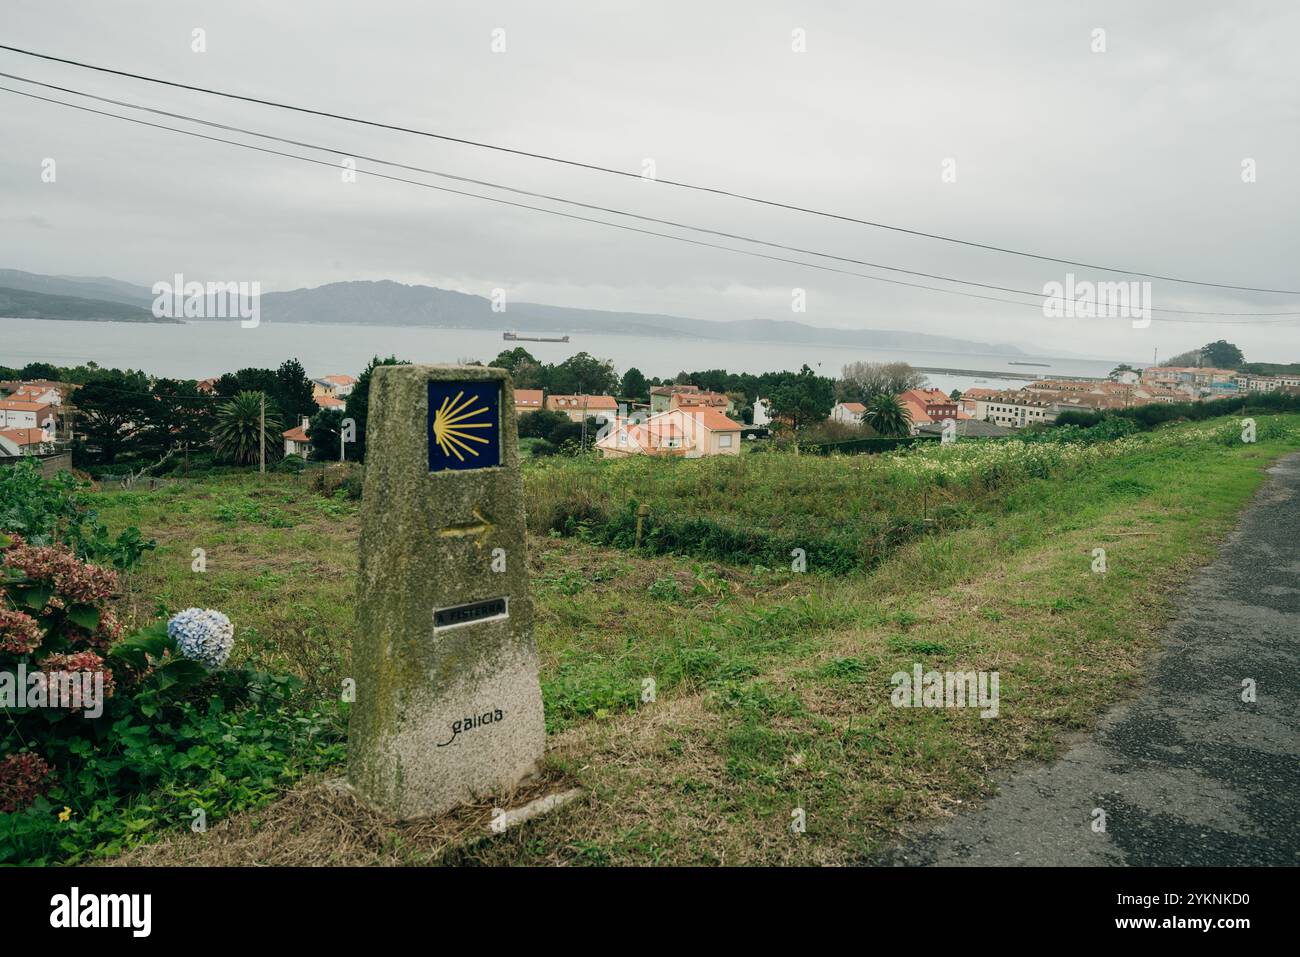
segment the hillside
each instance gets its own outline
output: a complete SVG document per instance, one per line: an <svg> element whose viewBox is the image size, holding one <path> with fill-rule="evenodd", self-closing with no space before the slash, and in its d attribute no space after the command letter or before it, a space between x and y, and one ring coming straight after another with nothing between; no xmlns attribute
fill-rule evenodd
<svg viewBox="0 0 1300 957"><path fill-rule="evenodd" d="M63 295L53 295L0 286L0 318L26 318L59 320L142 322L164 322L175 323L179 320L155 318L149 309L117 302Z"/></svg>
<svg viewBox="0 0 1300 957"><path fill-rule="evenodd" d="M13 269L0 269L0 287L48 295L91 299L149 308L154 297L148 288L106 277L79 277L42 275Z"/></svg>
<svg viewBox="0 0 1300 957"><path fill-rule="evenodd" d="M726 342L769 342L893 350L1017 356L1026 354L1013 345L886 329L835 329L782 320L757 319L723 322L652 313L594 310L525 302L510 302L505 314L494 312L487 297L432 287L384 280L340 282L282 292L264 292L261 297L261 320L266 322L398 326L548 333L627 335ZM49 296L81 297L148 309L154 299L150 289L108 278L46 276L15 270L0 270L0 287ZM34 316L34 318L81 318L69 315Z"/></svg>
<svg viewBox="0 0 1300 957"><path fill-rule="evenodd" d="M955 352L1023 355L1017 347L926 334L885 330L840 330L787 321L757 319L721 322L660 314L582 309L526 302L510 303L505 314L493 312L489 298L419 285L407 285L390 281L354 281L286 292L265 293L262 297L263 321L399 325L426 325L439 328L508 329L525 332L614 334L727 341L760 341Z"/></svg>

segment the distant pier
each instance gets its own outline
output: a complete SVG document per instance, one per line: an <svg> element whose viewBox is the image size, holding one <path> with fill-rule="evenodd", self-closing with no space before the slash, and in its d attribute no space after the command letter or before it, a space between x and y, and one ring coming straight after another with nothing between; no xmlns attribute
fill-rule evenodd
<svg viewBox="0 0 1300 957"><path fill-rule="evenodd" d="M1018 372L996 371L985 370L914 366L915 371L932 374L1015 380L1032 380L1041 376Z"/></svg>
<svg viewBox="0 0 1300 957"><path fill-rule="evenodd" d="M503 340L510 341L544 342L567 343L571 340L568 334L560 337L537 337L521 336L513 332L503 332Z"/></svg>
<svg viewBox="0 0 1300 957"><path fill-rule="evenodd" d="M1010 380L1058 380L1081 381L1106 381L1104 377L1080 375L1048 374L1038 374L1029 372L980 370L913 366L916 371L931 374L991 378Z"/></svg>

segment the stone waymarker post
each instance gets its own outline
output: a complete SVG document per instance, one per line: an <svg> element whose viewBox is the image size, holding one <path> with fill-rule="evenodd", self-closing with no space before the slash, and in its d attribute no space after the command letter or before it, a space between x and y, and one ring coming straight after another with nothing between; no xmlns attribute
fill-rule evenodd
<svg viewBox="0 0 1300 957"><path fill-rule="evenodd" d="M524 514L512 386L504 370L469 366L383 366L375 368L370 391L360 551L358 630L352 651L357 694L350 722L348 778L356 792L371 805L402 819L434 815L479 797L508 790L534 771L544 750L544 724L527 579Z"/></svg>

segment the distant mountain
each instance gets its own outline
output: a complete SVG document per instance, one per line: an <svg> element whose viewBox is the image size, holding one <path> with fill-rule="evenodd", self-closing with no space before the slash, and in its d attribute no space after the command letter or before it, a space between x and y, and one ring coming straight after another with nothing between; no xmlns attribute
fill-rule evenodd
<svg viewBox="0 0 1300 957"><path fill-rule="evenodd" d="M408 285L391 281L349 281L283 292L262 293L260 305L262 322L430 327L519 332L618 335L738 342L768 342L897 350L1018 356L1025 354L1013 345L902 331L833 329L789 321L758 319L722 322L667 315L583 309L532 303L508 303L505 313L494 312L489 298L421 285ZM39 293L86 297L145 307L150 307L154 297L148 288L105 278L45 276L13 270L0 270L0 286Z"/></svg>
<svg viewBox="0 0 1300 957"><path fill-rule="evenodd" d="M493 312L489 298L419 285L406 285L390 281L351 281L285 292L265 293L261 299L261 320L270 322L408 325L500 331L646 336L663 338L771 342L965 353L1024 355L1016 346L977 342L958 338L900 331L831 329L787 321L761 319L721 322L667 315L582 309L524 302L508 304L504 313Z"/></svg>
<svg viewBox="0 0 1300 957"><path fill-rule="evenodd" d="M177 320L160 320L155 318L150 310L142 307L95 299L61 295L52 295L0 286L0 317L60 320L143 322L173 322Z"/></svg>
<svg viewBox="0 0 1300 957"><path fill-rule="evenodd" d="M424 326L447 328L478 328L484 325L501 325L502 317L491 312L490 302L482 297L425 286L411 286L391 281L351 281L292 291L263 293L261 297L261 321L300 323L343 323L359 325Z"/></svg>
<svg viewBox="0 0 1300 957"><path fill-rule="evenodd" d="M149 289L114 279L99 277L95 278L81 277L49 276L9 269L0 269L0 287L57 296L66 296L134 305L149 309L154 297Z"/></svg>

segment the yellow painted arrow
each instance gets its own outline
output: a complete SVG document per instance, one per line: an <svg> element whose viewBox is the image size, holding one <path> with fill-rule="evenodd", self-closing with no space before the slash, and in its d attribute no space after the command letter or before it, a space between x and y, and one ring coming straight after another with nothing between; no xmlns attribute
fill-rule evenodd
<svg viewBox="0 0 1300 957"><path fill-rule="evenodd" d="M441 537L457 537L474 536L477 540L477 544L480 548L485 546L496 526L490 519L482 514L478 506L474 506L471 511L477 522L457 524L440 529L437 534Z"/></svg>

